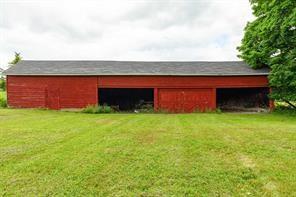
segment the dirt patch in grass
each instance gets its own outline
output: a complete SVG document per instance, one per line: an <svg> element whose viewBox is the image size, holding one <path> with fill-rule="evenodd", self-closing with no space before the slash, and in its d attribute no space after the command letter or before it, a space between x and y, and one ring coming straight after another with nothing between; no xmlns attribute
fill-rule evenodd
<svg viewBox="0 0 296 197"><path fill-rule="evenodd" d="M145 145L147 145L154 144L156 140L157 136L153 133L146 133L144 134L138 135L137 137L137 141L142 144Z"/></svg>
<svg viewBox="0 0 296 197"><path fill-rule="evenodd" d="M239 155L239 159L243 166L249 168L254 169L256 166L255 162L249 157L245 155Z"/></svg>
<svg viewBox="0 0 296 197"><path fill-rule="evenodd" d="M118 122L115 120L113 120L109 118L105 119L100 119L96 120L96 123L99 124L112 124Z"/></svg>
<svg viewBox="0 0 296 197"><path fill-rule="evenodd" d="M269 181L268 183L263 186L263 188L266 192L267 193L272 196L281 196L278 191L277 188L278 190L277 184L273 181ZM293 195L292 193L291 197Z"/></svg>

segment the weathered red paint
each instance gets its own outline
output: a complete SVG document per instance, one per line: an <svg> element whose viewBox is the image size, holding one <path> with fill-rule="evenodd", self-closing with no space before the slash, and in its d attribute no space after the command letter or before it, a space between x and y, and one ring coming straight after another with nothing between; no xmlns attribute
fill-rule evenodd
<svg viewBox="0 0 296 197"><path fill-rule="evenodd" d="M270 111L273 111L275 109L275 105L274 100L270 99L269 99L269 107ZM269 92L271 95L272 91L272 88L269 88Z"/></svg>
<svg viewBox="0 0 296 197"><path fill-rule="evenodd" d="M7 92L8 98L8 102L9 106L13 107L32 108L48 108L52 109L71 108L80 108L84 107L89 104L97 104L97 77L50 77L32 76L28 77L20 76L8 76Z"/></svg>
<svg viewBox="0 0 296 197"><path fill-rule="evenodd" d="M207 109L211 110L216 109L216 88L226 88L241 87L245 88L252 87L268 87L268 80L266 76L232 76L210 77L174 76L103 76L98 76L98 86L105 88L154 88L154 110L162 109L177 112L191 112L197 110L197 108L202 111ZM185 94L182 99L182 91ZM166 99L160 97L165 95ZM170 93L168 89L173 89ZM195 89L191 91L187 89ZM203 98L206 98L206 102ZM206 93L204 92L206 88Z"/></svg>
<svg viewBox="0 0 296 197"><path fill-rule="evenodd" d="M168 110L170 112L193 112L197 110L202 111L204 111L208 109L213 111L215 104L212 98L214 97L212 89L208 88L208 89L199 88L199 89L190 88L192 89L185 89L171 88L169 89L159 89L159 108L162 109Z"/></svg>
<svg viewBox="0 0 296 197"><path fill-rule="evenodd" d="M181 76L180 76L102 76L98 77L98 87L108 87L112 88L117 87L128 88L133 87L138 88L145 87L149 88L153 87L164 88L214 88L230 87L228 88L235 87L268 87L268 80L266 76L229 76L219 77L215 76L211 77L210 76L206 77Z"/></svg>
<svg viewBox="0 0 296 197"><path fill-rule="evenodd" d="M82 108L89 104L98 104L98 88L154 88L154 110L163 109L177 112L179 111L190 112L194 110L216 109L216 88L221 88L242 87L246 88L251 87L268 87L268 80L266 76L218 76L213 77L175 76L7 76L8 105L12 107L21 107L32 108L41 107L53 109L70 108Z"/></svg>

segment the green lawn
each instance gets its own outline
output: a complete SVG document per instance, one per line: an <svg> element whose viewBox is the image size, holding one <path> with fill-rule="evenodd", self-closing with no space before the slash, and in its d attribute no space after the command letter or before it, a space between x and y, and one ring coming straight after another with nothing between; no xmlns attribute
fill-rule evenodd
<svg viewBox="0 0 296 197"><path fill-rule="evenodd" d="M52 195L87 196L91 195L112 196L210 196L247 196L296 196L296 116L275 114L120 114L106 114L98 115L69 112L61 112L41 110L28 110L0 109L0 195Z"/></svg>

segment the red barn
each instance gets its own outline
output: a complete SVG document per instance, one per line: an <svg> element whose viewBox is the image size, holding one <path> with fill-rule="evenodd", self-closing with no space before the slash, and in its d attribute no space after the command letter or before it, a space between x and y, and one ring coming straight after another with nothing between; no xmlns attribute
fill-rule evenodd
<svg viewBox="0 0 296 197"><path fill-rule="evenodd" d="M207 110L213 110L218 107L223 108L227 108L227 106L262 107L272 107L272 102L269 102L268 95L269 90L267 77L269 69L252 69L243 62L151 62L129 61L27 61L23 60L6 71L7 79L7 88L8 104L10 107L23 108L47 108L52 109L75 108L82 108L88 105L102 104L106 104L117 107L122 110L130 110L136 108L139 104L147 103L152 104L155 110L164 110L174 112L192 112L198 110L202 111Z"/></svg>

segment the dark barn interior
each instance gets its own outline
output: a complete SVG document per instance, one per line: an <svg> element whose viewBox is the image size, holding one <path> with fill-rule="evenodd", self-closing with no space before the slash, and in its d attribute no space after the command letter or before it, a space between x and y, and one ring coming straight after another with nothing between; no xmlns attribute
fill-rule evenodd
<svg viewBox="0 0 296 197"><path fill-rule="evenodd" d="M111 106L116 109L122 111L131 111L133 110L142 108L144 106L151 105L152 108L153 106L154 92L152 88L100 88L98 92L99 92L99 104L102 105L107 105Z"/></svg>
<svg viewBox="0 0 296 197"><path fill-rule="evenodd" d="M222 110L238 111L242 110L255 109L264 108L264 109L268 108L269 104L268 93L269 95L269 89L267 88L218 88L217 91L217 107L221 109Z"/></svg>

